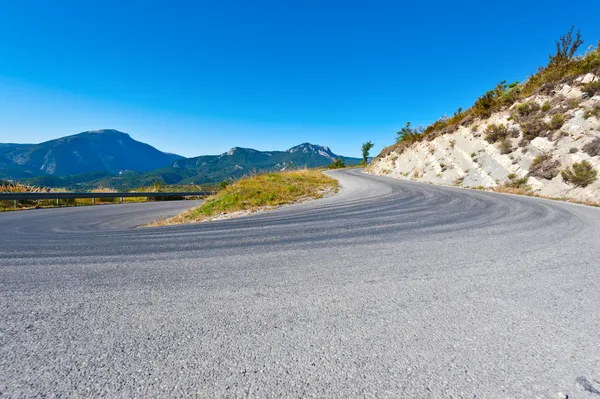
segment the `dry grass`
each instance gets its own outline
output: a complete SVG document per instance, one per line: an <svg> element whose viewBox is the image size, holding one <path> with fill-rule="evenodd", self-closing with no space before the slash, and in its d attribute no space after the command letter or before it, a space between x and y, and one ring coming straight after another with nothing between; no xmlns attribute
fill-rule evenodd
<svg viewBox="0 0 600 399"><path fill-rule="evenodd" d="M232 184L206 200L202 205L172 218L153 222L147 227L199 222L209 220L215 217L241 212L247 213L293 203L308 199L314 199L321 198L326 192L337 191L339 182L317 170L300 170L296 171L260 174L242 179Z"/></svg>
<svg viewBox="0 0 600 399"><path fill-rule="evenodd" d="M576 200L571 198L546 196L533 192L525 188L514 188L503 186L498 186L485 191L491 191L516 195L521 195L538 198L561 201L583 205L596 207L600 207L600 203L589 201Z"/></svg>

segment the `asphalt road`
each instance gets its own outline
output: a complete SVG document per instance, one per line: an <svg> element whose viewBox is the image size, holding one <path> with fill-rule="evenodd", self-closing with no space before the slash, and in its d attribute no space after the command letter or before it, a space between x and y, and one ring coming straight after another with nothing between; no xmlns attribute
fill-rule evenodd
<svg viewBox="0 0 600 399"><path fill-rule="evenodd" d="M193 225L145 229L134 228L157 217L174 214L194 204L187 201L39 210L0 214L0 397L90 396L123 397L245 397L560 398L600 398L600 209L542 200L371 177L354 170L333 173L345 188L336 196L245 218Z"/></svg>

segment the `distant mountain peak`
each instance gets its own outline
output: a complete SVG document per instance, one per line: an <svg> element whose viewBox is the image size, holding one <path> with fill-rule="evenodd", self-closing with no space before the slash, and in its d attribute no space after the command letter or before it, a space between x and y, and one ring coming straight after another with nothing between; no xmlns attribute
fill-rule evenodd
<svg viewBox="0 0 600 399"><path fill-rule="evenodd" d="M287 150L288 153L300 152L308 154L312 153L321 155L330 159L336 159L337 155L332 152L329 147L325 146L317 145L306 142L293 147Z"/></svg>
<svg viewBox="0 0 600 399"><path fill-rule="evenodd" d="M112 135L121 135L125 136L130 137L130 135L126 133L119 131L115 129L98 129L100 130L95 130L85 131L79 134L93 134Z"/></svg>
<svg viewBox="0 0 600 399"><path fill-rule="evenodd" d="M129 170L139 172L144 172L168 166L181 157L173 154L163 153L150 145L134 140L129 134L113 129L100 129L87 131L37 144L25 145L6 145L2 146L0 161L0 174L18 178L22 176L31 177L48 175L59 176L66 176L92 172L118 173Z"/></svg>
<svg viewBox="0 0 600 399"><path fill-rule="evenodd" d="M255 153L259 151L253 149L247 148L238 147L234 147L230 149L230 150L223 154L221 155L226 156L224 155L230 156L234 155L237 153L243 152L250 153Z"/></svg>

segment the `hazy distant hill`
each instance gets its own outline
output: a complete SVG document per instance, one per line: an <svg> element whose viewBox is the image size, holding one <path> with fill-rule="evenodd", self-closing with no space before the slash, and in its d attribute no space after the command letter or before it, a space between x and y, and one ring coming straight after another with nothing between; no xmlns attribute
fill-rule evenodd
<svg viewBox="0 0 600 399"><path fill-rule="evenodd" d="M109 129L105 130L89 131L37 144L0 144L0 175L7 177L19 179L38 176L66 176L92 172L105 172L113 175L126 170L145 172L169 165L183 157L162 152L147 144L132 139L128 134Z"/></svg>

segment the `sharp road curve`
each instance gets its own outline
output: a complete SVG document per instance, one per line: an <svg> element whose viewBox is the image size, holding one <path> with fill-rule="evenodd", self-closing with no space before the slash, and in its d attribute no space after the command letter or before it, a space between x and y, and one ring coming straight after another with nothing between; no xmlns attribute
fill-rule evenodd
<svg viewBox="0 0 600 399"><path fill-rule="evenodd" d="M522 197L442 187L369 176L356 170L331 172L344 187L336 196L239 219L192 225L142 229L136 227L161 216L173 215L195 204L189 201L39 210L0 214L0 397L68 396L145 397L340 397L591 398L600 399L600 209Z"/></svg>

